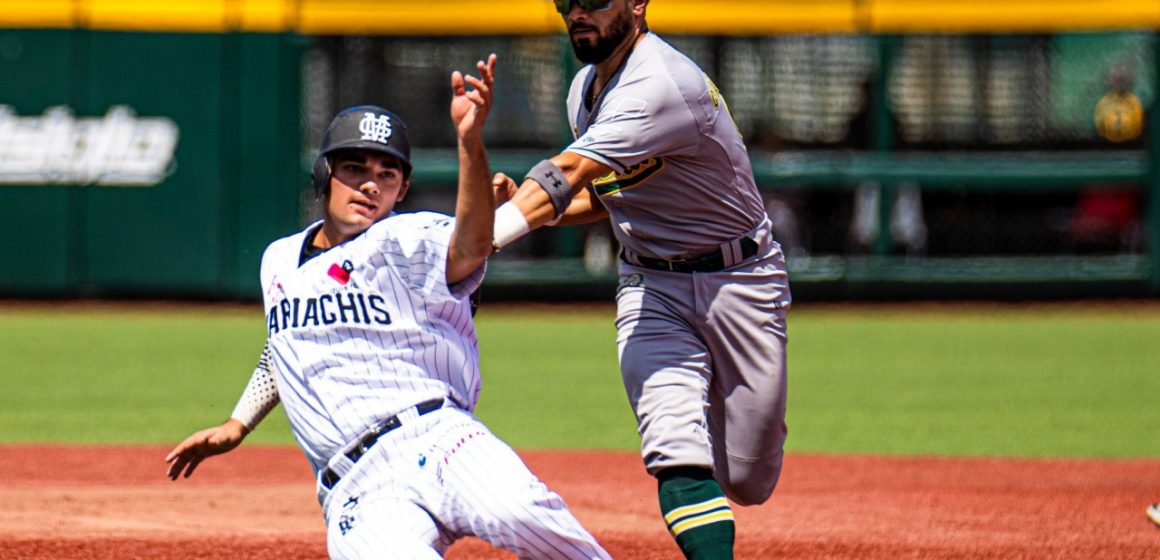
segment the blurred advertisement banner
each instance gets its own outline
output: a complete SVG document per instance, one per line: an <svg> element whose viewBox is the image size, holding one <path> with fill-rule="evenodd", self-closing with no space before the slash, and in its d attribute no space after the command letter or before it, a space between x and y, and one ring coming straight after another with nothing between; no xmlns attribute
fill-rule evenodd
<svg viewBox="0 0 1160 560"><path fill-rule="evenodd" d="M18 117L10 106L0 105L0 184L39 185L87 185L144 187L157 185L175 170L174 154L179 135L178 127L171 119L164 117L138 117L130 107L120 105L111 107L103 117L74 117L70 109L64 106L49 107L42 116Z"/></svg>

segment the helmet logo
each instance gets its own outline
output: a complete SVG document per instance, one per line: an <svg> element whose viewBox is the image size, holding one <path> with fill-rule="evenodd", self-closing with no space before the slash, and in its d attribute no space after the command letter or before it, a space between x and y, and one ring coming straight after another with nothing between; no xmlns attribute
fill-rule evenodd
<svg viewBox="0 0 1160 560"><path fill-rule="evenodd" d="M388 115L377 115L371 112L366 112L359 124L359 131L363 134L362 140L370 140L384 144L388 144L392 133L392 124Z"/></svg>

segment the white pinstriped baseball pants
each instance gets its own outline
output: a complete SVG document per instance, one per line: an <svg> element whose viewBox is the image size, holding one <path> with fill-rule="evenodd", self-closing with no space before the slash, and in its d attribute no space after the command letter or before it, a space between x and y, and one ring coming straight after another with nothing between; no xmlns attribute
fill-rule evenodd
<svg viewBox="0 0 1160 560"><path fill-rule="evenodd" d="M512 450L471 414L455 408L444 408L419 417L384 435L329 492L320 488L328 531L328 548L331 559L438 559L457 538L471 535L518 554L520 558L551 559L606 559L610 557L572 515L561 498L542 483Z"/></svg>

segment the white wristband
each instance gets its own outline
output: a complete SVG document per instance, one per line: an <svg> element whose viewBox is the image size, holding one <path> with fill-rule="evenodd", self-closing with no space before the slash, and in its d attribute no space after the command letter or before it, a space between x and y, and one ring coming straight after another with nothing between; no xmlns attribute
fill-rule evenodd
<svg viewBox="0 0 1160 560"><path fill-rule="evenodd" d="M515 204L508 202L501 205L495 212L494 233L494 245L497 250L518 239L530 231L530 226L523 214Z"/></svg>

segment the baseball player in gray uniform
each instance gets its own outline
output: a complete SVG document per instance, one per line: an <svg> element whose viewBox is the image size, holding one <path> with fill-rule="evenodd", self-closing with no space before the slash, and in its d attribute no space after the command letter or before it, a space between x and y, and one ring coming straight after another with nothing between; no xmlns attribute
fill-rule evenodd
<svg viewBox="0 0 1160 560"><path fill-rule="evenodd" d="M323 219L297 234L272 242L263 256L261 268L268 338L258 365L229 421L188 437L167 455L169 477L189 476L204 458L233 449L279 401L283 403L296 440L314 469L331 558L439 558L456 539L470 534L529 559L603 559L609 556L568 510L563 501L532 474L515 453L472 414L480 388L479 355L469 296L479 287L492 246L495 203L481 134L492 100L495 55L477 64L480 78L453 73L451 115L458 132L460 175L455 218L428 212L400 214L392 210L409 190L410 150L404 122L381 107L358 106L339 113L327 129L314 170L315 189L325 206Z"/></svg>
<svg viewBox="0 0 1160 560"><path fill-rule="evenodd" d="M779 478L786 435L786 317L791 301L784 259L754 181L747 151L719 91L695 63L648 30L645 17L648 0L556 0L577 58L588 64L573 79L566 106L576 140L560 154L537 164L519 185L500 173L493 180L499 198L508 201L497 210L496 244L497 248L542 225L585 223L607 215L622 249L617 296L618 352L626 393L637 418L645 467L658 481L660 508L671 533L687 558L732 558L734 523L729 499L741 505L761 504L769 498Z"/></svg>

